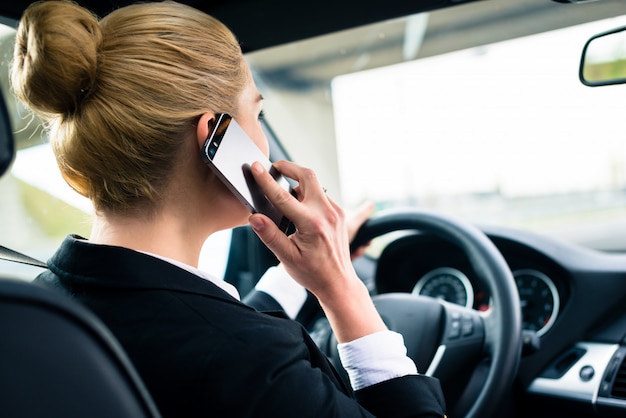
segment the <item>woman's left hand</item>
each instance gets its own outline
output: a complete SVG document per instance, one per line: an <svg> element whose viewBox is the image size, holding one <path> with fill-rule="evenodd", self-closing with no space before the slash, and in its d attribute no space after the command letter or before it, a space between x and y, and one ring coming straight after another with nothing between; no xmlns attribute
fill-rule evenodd
<svg viewBox="0 0 626 418"><path fill-rule="evenodd" d="M366 202L360 206L354 211L346 213L346 219L349 237L349 241L352 242L358 231L371 215L375 208L374 204L371 202ZM351 257L353 260L363 255L370 243L368 242L351 252Z"/></svg>

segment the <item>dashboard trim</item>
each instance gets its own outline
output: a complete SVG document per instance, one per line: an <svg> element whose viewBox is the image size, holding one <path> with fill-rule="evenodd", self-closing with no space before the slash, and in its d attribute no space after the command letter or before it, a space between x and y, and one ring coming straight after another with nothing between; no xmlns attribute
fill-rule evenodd
<svg viewBox="0 0 626 418"><path fill-rule="evenodd" d="M584 401L596 404L601 383L606 370L613 356L619 348L619 344L607 344L599 343L581 342L576 344L576 348L582 348L585 352L569 369L564 375L557 379L542 377L535 378L528 388L528 393L539 395L545 395ZM592 366L595 372L592 378L586 381L580 378L581 369L588 366Z"/></svg>

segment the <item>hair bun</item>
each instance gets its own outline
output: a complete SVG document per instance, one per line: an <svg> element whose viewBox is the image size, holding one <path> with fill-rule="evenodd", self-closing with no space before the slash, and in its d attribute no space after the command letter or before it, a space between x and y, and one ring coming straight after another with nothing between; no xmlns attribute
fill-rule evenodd
<svg viewBox="0 0 626 418"><path fill-rule="evenodd" d="M11 69L11 82L17 97L35 111L50 114L72 115L78 110L82 101L89 92L95 88L99 48L101 43L102 36L97 17L85 8L68 1L46 1L31 4L26 10L21 20L17 31L13 62Z"/></svg>

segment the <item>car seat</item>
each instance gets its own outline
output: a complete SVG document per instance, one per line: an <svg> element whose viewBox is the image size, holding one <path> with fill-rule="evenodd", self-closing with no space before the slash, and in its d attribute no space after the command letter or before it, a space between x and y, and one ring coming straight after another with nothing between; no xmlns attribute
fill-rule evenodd
<svg viewBox="0 0 626 418"><path fill-rule="evenodd" d="M159 417L157 409L135 370L116 340L98 319L89 311L67 296L33 283L0 277L0 400L0 416L16 418L31 418L47 416L68 418Z"/></svg>

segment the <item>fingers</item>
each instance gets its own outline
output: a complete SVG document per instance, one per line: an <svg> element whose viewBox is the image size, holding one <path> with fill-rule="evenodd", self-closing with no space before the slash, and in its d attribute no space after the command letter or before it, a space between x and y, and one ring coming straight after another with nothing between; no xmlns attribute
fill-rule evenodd
<svg viewBox="0 0 626 418"><path fill-rule="evenodd" d="M294 212L298 209L293 205L297 204L297 200L287 191L281 187L267 171L262 164L255 162L251 166L251 171L257 183L272 204L283 214L293 221ZM274 254L280 254L282 258L289 257L290 251L293 251L291 243L282 231L266 216L260 213L254 213L249 218L249 223L257 235Z"/></svg>
<svg viewBox="0 0 626 418"><path fill-rule="evenodd" d="M281 187L260 163L256 162L251 165L251 171L257 183L265 195L276 208L293 222L300 231L307 229L313 215L313 208L321 206L315 202L326 198L313 171L289 162L279 162L274 164L275 168L285 176L298 181L297 191L298 199ZM250 216L249 221L253 229L268 248L282 260L286 262L298 259L299 248L268 218L262 214L258 213Z"/></svg>
<svg viewBox="0 0 626 418"><path fill-rule="evenodd" d="M275 224L273 221L263 214L257 213L250 216L249 221L251 226L261 241L275 254L280 254L286 261L294 257L291 254L293 248L289 239Z"/></svg>
<svg viewBox="0 0 626 418"><path fill-rule="evenodd" d="M273 178L261 164L254 162L251 167L253 174L257 183L270 201L278 210L298 225L298 221L302 219L306 214L306 206L300 204L299 200L308 204L315 203L321 203L327 206L329 203L315 173L311 170L287 161L281 161L274 164L275 168L282 174L298 182L297 191L298 199L294 198L290 193L282 188Z"/></svg>
<svg viewBox="0 0 626 418"><path fill-rule="evenodd" d="M275 168L285 176L297 181L297 198L280 186L261 164L254 162L251 167L253 176L267 198L277 209L295 224L296 232L288 237L272 224L268 218L258 213L250 217L250 223L259 237L287 268L304 270L304 266L311 260L317 260L314 268L320 269L321 260L335 259L337 265L344 255L349 255L349 244L344 212L325 193L313 171L287 161L274 163Z"/></svg>
<svg viewBox="0 0 626 418"><path fill-rule="evenodd" d="M299 183L296 188L299 197L311 200L319 199L323 197L325 202L325 189L320 185L318 177L313 170L298 165L288 161L279 161L274 163L274 167L285 176L295 180Z"/></svg>

